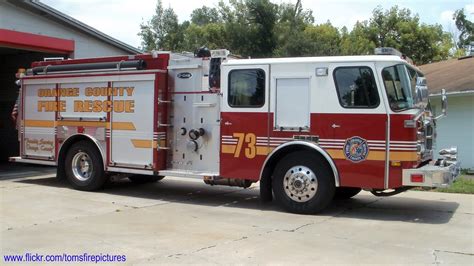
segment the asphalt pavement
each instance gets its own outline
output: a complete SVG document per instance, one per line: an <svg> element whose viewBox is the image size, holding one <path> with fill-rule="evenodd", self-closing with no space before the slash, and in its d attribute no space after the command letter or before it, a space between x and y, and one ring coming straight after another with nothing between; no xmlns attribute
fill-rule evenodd
<svg viewBox="0 0 474 266"><path fill-rule="evenodd" d="M364 191L352 200L336 201L325 211L318 215L297 215L284 212L273 203L260 203L258 185L247 189L205 185L201 180L168 177L157 183L137 185L123 179L108 185L105 189L99 192L82 192L71 189L68 184L55 178L54 168L23 168L0 168L0 245L1 264L6 264L5 255L39 254L44 256L58 254L96 254L123 255L127 260L122 265L171 264L279 264L285 265L320 264L438 264L474 265L474 196L418 191L409 191L389 198L378 198Z"/></svg>

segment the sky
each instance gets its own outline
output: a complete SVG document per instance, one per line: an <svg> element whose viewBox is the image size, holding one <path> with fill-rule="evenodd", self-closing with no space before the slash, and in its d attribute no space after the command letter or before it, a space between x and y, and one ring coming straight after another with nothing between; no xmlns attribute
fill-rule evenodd
<svg viewBox="0 0 474 266"><path fill-rule="evenodd" d="M442 25L445 31L453 33L457 30L451 17L455 10L465 8L469 20L474 21L474 0L400 0L396 1L370 0L302 0L303 8L312 10L317 24L326 22L330 20L333 25L340 28L345 26L350 30L357 21L369 20L372 10L379 5L386 9L396 5L402 8L409 8L413 13L418 14L422 23ZM140 30L139 24L147 21L154 15L157 0L41 0L42 2L111 36L135 47L140 47L141 41L137 34ZM181 22L189 19L191 12L195 9L203 6L216 7L219 0L162 0L163 8L172 7ZM279 4L283 2L295 3L297 0L270 0L274 3Z"/></svg>

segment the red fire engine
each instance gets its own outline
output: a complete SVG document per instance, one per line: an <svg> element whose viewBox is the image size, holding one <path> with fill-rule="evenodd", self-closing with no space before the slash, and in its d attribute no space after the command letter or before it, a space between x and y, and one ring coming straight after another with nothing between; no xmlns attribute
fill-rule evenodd
<svg viewBox="0 0 474 266"><path fill-rule="evenodd" d="M315 213L326 207L334 197L347 198L354 196L363 188L378 196L392 195L413 187L430 187L449 186L459 173L455 148L442 150L442 158L434 162L433 154L436 120L444 115L434 118L428 102L426 81L420 70L398 55L390 48L376 49L376 55L365 56L253 59L233 59L227 50L202 50L197 54L177 54L161 52L139 55L57 61L35 62L21 80L18 127L21 154L11 161L58 166L58 176L65 176L75 189L94 190L101 188L111 173L119 173L136 182L158 181L165 176L202 178L206 184L247 187L260 180L261 199L268 201L274 197L286 210L298 213Z"/></svg>

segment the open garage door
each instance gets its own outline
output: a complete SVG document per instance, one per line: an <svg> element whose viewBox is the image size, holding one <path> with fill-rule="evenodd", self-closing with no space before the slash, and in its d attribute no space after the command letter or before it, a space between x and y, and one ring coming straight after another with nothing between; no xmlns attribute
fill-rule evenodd
<svg viewBox="0 0 474 266"><path fill-rule="evenodd" d="M0 162L7 161L9 156L15 156L19 155L18 135L10 116L13 107L18 97L18 88L15 83L16 80L15 75L19 68L29 68L34 61L42 61L48 57L61 57L68 58L74 51L75 42L70 40L47 36L5 29L0 29Z"/></svg>
<svg viewBox="0 0 474 266"><path fill-rule="evenodd" d="M65 56L63 55L28 51L10 48L0 47L0 161L7 161L9 156L15 156L19 154L17 132L10 116L12 109L18 97L18 88L15 83L15 74L19 68L28 68L33 61L41 61L46 57L52 57Z"/></svg>

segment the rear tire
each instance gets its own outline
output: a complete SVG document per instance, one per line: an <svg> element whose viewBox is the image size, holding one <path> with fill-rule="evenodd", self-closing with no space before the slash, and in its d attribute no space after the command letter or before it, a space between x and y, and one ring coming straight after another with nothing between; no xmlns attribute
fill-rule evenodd
<svg viewBox="0 0 474 266"><path fill-rule="evenodd" d="M334 198L340 200L349 199L353 197L358 194L361 190L360 188L344 187L337 187L336 189Z"/></svg>
<svg viewBox="0 0 474 266"><path fill-rule="evenodd" d="M159 176L141 175L134 175L128 177L131 182L138 184L150 183L157 182L163 179L165 177L163 176Z"/></svg>
<svg viewBox="0 0 474 266"><path fill-rule="evenodd" d="M277 201L283 208L292 213L311 214L319 212L328 206L334 197L335 189L334 178L332 172L323 160L317 155L308 151L290 153L277 163L277 165L274 172L272 186L275 197Z"/></svg>
<svg viewBox="0 0 474 266"><path fill-rule="evenodd" d="M80 141L72 145L72 146L67 153L64 167L67 178L69 182L75 189L87 191L92 191L97 190L103 187L107 179L104 169L102 158L97 148L89 141Z"/></svg>

